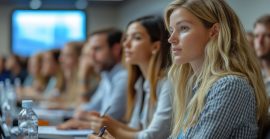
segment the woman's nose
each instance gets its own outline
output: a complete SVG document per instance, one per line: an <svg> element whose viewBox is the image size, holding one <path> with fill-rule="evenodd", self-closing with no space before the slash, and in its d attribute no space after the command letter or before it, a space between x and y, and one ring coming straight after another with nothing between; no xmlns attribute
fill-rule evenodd
<svg viewBox="0 0 270 139"><path fill-rule="evenodd" d="M172 44L176 44L178 41L177 37L174 32L170 35L170 36L168 40L168 42Z"/></svg>
<svg viewBox="0 0 270 139"><path fill-rule="evenodd" d="M125 48L129 48L130 46L130 40L126 39L123 43L123 47Z"/></svg>

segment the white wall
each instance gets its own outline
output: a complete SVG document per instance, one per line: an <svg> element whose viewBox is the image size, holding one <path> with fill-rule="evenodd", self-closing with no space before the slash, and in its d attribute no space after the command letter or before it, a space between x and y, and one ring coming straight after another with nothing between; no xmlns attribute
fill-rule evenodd
<svg viewBox="0 0 270 139"><path fill-rule="evenodd" d="M112 6L106 5L108 6L96 6L92 7L92 6L87 9L88 17L88 33L102 28L112 27L116 27L118 23L118 15L117 10L118 12L118 6Z"/></svg>
<svg viewBox="0 0 270 139"><path fill-rule="evenodd" d="M118 23L119 27L125 27L125 26L128 22L129 21L140 16L141 16L154 13L163 13L165 9L165 7L173 0L128 0L123 4L121 5L118 12L119 18L120 19ZM270 0L227 0L228 4L234 9L236 13L239 17L243 24L246 30L252 30L253 28L253 24L259 16L263 15L267 13L270 14Z"/></svg>
<svg viewBox="0 0 270 139"><path fill-rule="evenodd" d="M151 14L159 14L163 15L163 13L166 7L172 0L126 0L119 8L118 14L119 18L118 27L124 29L128 22L138 17Z"/></svg>
<svg viewBox="0 0 270 139"><path fill-rule="evenodd" d="M251 31L252 31L253 27L253 23L257 20L257 18L267 13L270 14L270 0L228 0L228 2L231 6L236 12L243 24L246 30Z"/></svg>
<svg viewBox="0 0 270 139"><path fill-rule="evenodd" d="M0 6L0 55L7 55L9 52L10 30L10 22L9 13L11 13L12 8L7 6Z"/></svg>

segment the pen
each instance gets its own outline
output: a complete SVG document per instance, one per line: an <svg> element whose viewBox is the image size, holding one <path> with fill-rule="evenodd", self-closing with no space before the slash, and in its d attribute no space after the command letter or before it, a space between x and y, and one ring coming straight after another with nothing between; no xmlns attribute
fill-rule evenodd
<svg viewBox="0 0 270 139"><path fill-rule="evenodd" d="M109 110L111 106L109 106L99 115L102 117L106 116L105 115L105 113L106 115Z"/></svg>
<svg viewBox="0 0 270 139"><path fill-rule="evenodd" d="M98 137L102 137L105 132L105 131L107 127L105 126L103 126L100 130L98 134Z"/></svg>

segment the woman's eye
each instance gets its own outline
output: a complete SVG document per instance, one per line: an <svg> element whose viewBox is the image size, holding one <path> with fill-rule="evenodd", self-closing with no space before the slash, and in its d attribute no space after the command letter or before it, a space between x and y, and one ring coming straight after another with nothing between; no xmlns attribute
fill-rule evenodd
<svg viewBox="0 0 270 139"><path fill-rule="evenodd" d="M142 38L139 36L134 36L135 41L136 40L140 40Z"/></svg>
<svg viewBox="0 0 270 139"><path fill-rule="evenodd" d="M180 29L181 32L184 32L189 30L189 27L185 26L181 26Z"/></svg>

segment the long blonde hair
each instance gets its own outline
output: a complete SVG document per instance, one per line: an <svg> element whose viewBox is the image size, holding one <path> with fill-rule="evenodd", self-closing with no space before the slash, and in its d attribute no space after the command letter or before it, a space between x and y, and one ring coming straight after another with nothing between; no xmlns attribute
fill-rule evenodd
<svg viewBox="0 0 270 139"><path fill-rule="evenodd" d="M217 37L210 40L205 49L204 62L200 72L195 75L189 63L180 65L173 64L169 72L169 77L174 85L173 102L173 127L172 136L177 137L181 130L185 131L189 127L194 125L198 120L199 115L202 111L205 104L205 98L212 84L220 78L226 75L236 75L247 79L254 89L256 98L257 109L257 119L259 124L262 124L266 117L268 106L268 102L264 84L258 62L254 53L248 45L243 28L237 16L224 0L176 0L169 4L165 13L165 21L168 28L170 23L169 19L173 11L179 8L184 8L200 19L206 28L211 28L215 23L219 23L220 27ZM194 85L198 85L198 89L195 95L191 96Z"/></svg>

